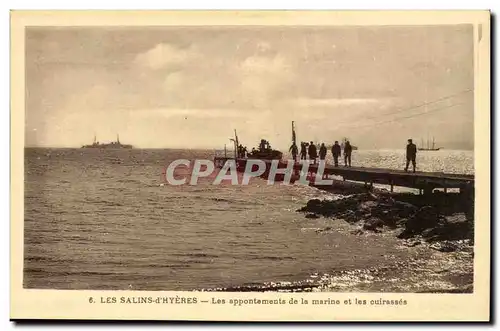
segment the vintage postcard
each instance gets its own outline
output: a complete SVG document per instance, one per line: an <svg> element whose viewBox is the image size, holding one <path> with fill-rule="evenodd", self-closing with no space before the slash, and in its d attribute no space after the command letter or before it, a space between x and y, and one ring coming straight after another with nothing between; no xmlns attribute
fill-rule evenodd
<svg viewBox="0 0 500 331"><path fill-rule="evenodd" d="M11 196L11 319L189 320L194 321L489 321L490 301L490 12L484 11L78 11L12 11L11 16Z"/></svg>

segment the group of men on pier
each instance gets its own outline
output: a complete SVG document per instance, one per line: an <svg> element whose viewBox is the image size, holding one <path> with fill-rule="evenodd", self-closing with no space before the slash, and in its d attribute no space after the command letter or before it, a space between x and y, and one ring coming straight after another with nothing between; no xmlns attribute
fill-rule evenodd
<svg viewBox="0 0 500 331"><path fill-rule="evenodd" d="M238 158L242 158L246 157L248 153L247 148L247 147L240 144L240 145L237 146L237 154Z"/></svg>
<svg viewBox="0 0 500 331"><path fill-rule="evenodd" d="M314 164L318 160L325 160L327 153L327 148L324 143L320 143L319 150L312 140L310 143L304 142L300 142L300 152L295 142L293 142L289 150L291 152L293 160L297 162L297 158L300 154L300 160L312 160ZM344 165L347 167L351 167L351 163L353 147L347 139L341 147L338 141L335 141L331 148L335 168L339 166L339 159L342 155L342 148L343 146ZM416 161L417 147L412 141L412 139L408 139L408 143L406 149L406 162L405 171L408 171L409 164L412 163L414 173L416 169ZM240 144L237 149L238 158L244 158L257 152L254 147L251 153L248 152L246 147ZM272 149L269 142L263 139L262 139L259 146L260 151Z"/></svg>
<svg viewBox="0 0 500 331"><path fill-rule="evenodd" d="M321 143L318 154L316 145L311 141L310 143L305 142L301 142L300 155L300 160L311 159L315 164L319 155L319 160L325 160L327 153L327 149L324 143ZM406 162L405 171L408 171L409 164L412 163L414 173L416 170L416 161L417 147L412 141L412 139L408 139L408 143L406 149ZM352 146L348 140L346 140L343 147L344 165L347 167L351 167L352 150L353 150ZM342 148L336 140L331 149L335 167L338 167L338 160L342 153ZM296 161L299 154L298 146L293 142L289 150L291 153L294 161Z"/></svg>
<svg viewBox="0 0 500 331"><path fill-rule="evenodd" d="M327 153L327 148L323 142L319 147L319 153L317 147L312 140L310 143L305 142L301 142L300 153L300 160L312 160L315 164L319 156L319 160L325 160ZM346 141L343 147L344 151L344 163L346 167L350 167L351 165L352 150L353 150L352 146L349 141ZM331 152L334 160L334 164L337 168L339 158L342 154L342 148L337 140L331 147ZM294 161L296 161L299 154L298 146L293 142L289 150L291 153Z"/></svg>

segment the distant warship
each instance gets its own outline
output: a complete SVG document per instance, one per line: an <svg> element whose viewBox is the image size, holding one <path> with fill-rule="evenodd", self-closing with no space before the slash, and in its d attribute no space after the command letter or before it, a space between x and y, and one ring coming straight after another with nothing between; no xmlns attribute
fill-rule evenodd
<svg viewBox="0 0 500 331"><path fill-rule="evenodd" d="M131 149L134 147L131 145L125 144L121 144L119 140L119 135L117 135L117 138L116 142L106 143L102 144L100 143L96 140L96 136L94 136L94 140L92 144L90 145L84 145L80 148L89 148L110 149Z"/></svg>

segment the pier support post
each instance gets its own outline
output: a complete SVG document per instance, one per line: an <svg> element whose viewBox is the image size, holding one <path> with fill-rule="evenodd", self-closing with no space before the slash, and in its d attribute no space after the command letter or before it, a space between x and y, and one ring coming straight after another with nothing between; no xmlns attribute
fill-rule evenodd
<svg viewBox="0 0 500 331"><path fill-rule="evenodd" d="M433 191L433 188L431 187L425 187L423 191L423 194L426 195L431 195Z"/></svg>
<svg viewBox="0 0 500 331"><path fill-rule="evenodd" d="M394 189L394 187L392 183L391 182L390 188L390 192L393 193Z"/></svg>
<svg viewBox="0 0 500 331"><path fill-rule="evenodd" d="M467 198L472 198L473 200L474 194L474 187L472 186L463 186L459 188L459 194Z"/></svg>

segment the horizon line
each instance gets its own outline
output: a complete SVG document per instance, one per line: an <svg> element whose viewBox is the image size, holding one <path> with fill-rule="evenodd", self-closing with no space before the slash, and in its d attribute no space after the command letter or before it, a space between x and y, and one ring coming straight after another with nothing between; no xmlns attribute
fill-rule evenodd
<svg viewBox="0 0 500 331"><path fill-rule="evenodd" d="M225 148L203 147L133 147L131 148L123 148L123 150L169 150L167 149L176 150L219 150L223 151ZM52 149L84 149L86 150L99 149L122 150L119 148L86 148L78 147L56 146L24 146L25 149L29 148ZM358 149L362 151L387 150L404 150L404 147L399 148L382 147L378 148L374 148ZM457 151L463 150L464 151L472 151L476 148L450 148L440 147L440 150ZM234 148L227 148L227 151L234 151Z"/></svg>

